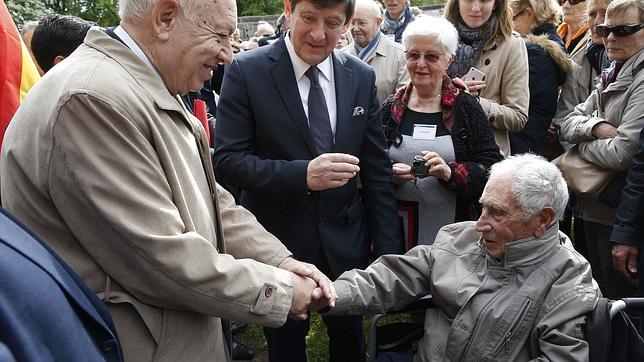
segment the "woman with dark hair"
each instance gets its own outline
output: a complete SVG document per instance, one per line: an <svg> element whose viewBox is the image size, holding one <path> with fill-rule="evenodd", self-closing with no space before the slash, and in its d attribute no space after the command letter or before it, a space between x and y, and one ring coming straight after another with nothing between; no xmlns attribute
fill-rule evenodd
<svg viewBox="0 0 644 362"><path fill-rule="evenodd" d="M540 155L544 155L549 126L555 114L559 92L559 87L564 84L567 74L572 70L572 64L564 49L564 45L556 30L560 15L560 8L556 0L509 0L509 5L513 15L513 29L524 37L528 53L529 67L529 75L530 103L527 123L521 132L510 133L511 150L513 154L532 152Z"/></svg>
<svg viewBox="0 0 644 362"><path fill-rule="evenodd" d="M447 20L437 18L421 17L408 26L403 36L403 42L411 83L386 100L382 105L385 133L392 161L399 210L403 215L405 236L408 248L418 244L431 244L440 228L455 221L474 220L478 217L478 200L485 185L489 166L502 159L493 137L489 123L476 99L465 91L465 85L459 81L453 81L446 75L446 70L453 58L458 42L457 31Z"/></svg>
<svg viewBox="0 0 644 362"><path fill-rule="evenodd" d="M493 129L496 141L505 157L510 154L510 146L508 132L518 132L526 125L529 102L528 73L528 58L525 44L519 36L512 34L512 15L506 0L447 0L443 15L458 29L459 41L454 60L449 67L448 72L449 77L464 77L473 66L485 74L485 80L464 79L470 93L479 97L480 103Z"/></svg>

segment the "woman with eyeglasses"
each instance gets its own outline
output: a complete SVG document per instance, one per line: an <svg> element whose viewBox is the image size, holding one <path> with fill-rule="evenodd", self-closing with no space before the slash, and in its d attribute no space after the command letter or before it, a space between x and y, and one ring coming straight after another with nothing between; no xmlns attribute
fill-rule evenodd
<svg viewBox="0 0 644 362"><path fill-rule="evenodd" d="M485 114L492 126L496 141L505 157L510 154L510 146L508 132L518 132L526 125L529 101L527 49L520 36L512 34L512 14L507 4L507 0L447 0L444 10L444 17L458 29L459 41L454 59L448 70L448 76L463 78L473 66L485 75L485 80L464 79L470 93L478 97Z"/></svg>
<svg viewBox="0 0 644 362"><path fill-rule="evenodd" d="M458 80L452 81L445 73L456 52L458 35L454 27L444 19L419 16L403 33L403 43L411 83L384 101L382 107L384 128L391 158L399 210L403 216L403 228L408 248L420 244L431 244L440 227L455 221L474 220L478 217L478 201L486 181L489 167L502 159L485 115L476 99L465 91L465 85Z"/></svg>
<svg viewBox="0 0 644 362"><path fill-rule="evenodd" d="M639 134L644 124L644 32L642 28L644 20L644 2L640 0L615 0L607 7L604 25L596 25L596 31L603 39L609 59L613 61L610 67L602 72L600 81L588 98L583 104L579 104L571 114L567 116L561 127L561 133L564 139L572 144L579 144L579 155L587 161L604 168L616 171L625 171L630 166L633 155L638 148ZM601 199L590 199L579 197L579 212L583 217L589 255L593 273L606 297L614 299L636 295L637 285L633 279L625 277L614 269L611 258L611 245L609 239L615 215L615 209Z"/></svg>
<svg viewBox="0 0 644 362"><path fill-rule="evenodd" d="M530 101L527 125L519 132L510 134L511 149L513 154L532 152L544 156L548 131L551 121L555 114L560 86L565 82L567 73L572 69L572 65L563 47L564 45L556 30L560 15L560 8L556 0L509 0L509 5L513 15L513 28L524 37L528 53Z"/></svg>
<svg viewBox="0 0 644 362"><path fill-rule="evenodd" d="M559 0L563 13L563 21L557 29L557 33L564 42L567 51L571 57L576 59L578 54L583 54L585 47L590 36L588 29L588 25L586 15L586 7L585 0Z"/></svg>

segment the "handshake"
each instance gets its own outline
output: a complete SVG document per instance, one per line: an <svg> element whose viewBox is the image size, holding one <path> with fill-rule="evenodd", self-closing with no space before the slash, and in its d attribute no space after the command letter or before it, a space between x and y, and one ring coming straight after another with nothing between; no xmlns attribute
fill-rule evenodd
<svg viewBox="0 0 644 362"><path fill-rule="evenodd" d="M293 284L293 295L289 318L297 320L307 320L309 311L317 311L327 307L334 307L337 296L332 283L329 279L312 264L302 262L289 257L279 264L279 268L290 271Z"/></svg>

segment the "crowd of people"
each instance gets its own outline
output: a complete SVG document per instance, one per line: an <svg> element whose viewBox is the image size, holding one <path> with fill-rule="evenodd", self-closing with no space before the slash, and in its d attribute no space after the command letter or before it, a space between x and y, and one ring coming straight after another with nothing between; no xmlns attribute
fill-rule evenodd
<svg viewBox="0 0 644 362"><path fill-rule="evenodd" d="M437 307L426 312L424 334L413 359L421 361L476 358L498 360L588 360L589 348L582 326L602 296L614 299L644 295L644 90L644 1L635 0L447 0L440 18L423 14L406 0L288 0L275 26L261 20L250 40L240 40L236 4L231 0L119 0L121 23L104 29L74 16L51 14L24 25L22 35L42 76L14 114L0 144L0 193L2 206L40 237L105 305L93 301L113 346L102 356L109 360L223 361L249 353L231 340L229 319L264 326L270 361L305 361L310 312L320 312L327 329L330 361L366 361L363 314L398 308L429 294ZM571 153L611 175L597 194L568 193L572 174L549 161ZM24 361L43 357L24 346L53 344L53 338L0 340L0 356ZM101 348L97 339L85 338L66 349L55 339L57 358L72 360ZM74 328L91 331L96 321L82 317Z"/></svg>

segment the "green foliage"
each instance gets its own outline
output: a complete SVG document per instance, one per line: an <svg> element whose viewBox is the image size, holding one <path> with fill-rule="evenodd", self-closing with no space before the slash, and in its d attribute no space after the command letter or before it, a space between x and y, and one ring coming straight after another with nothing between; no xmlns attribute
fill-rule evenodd
<svg viewBox="0 0 644 362"><path fill-rule="evenodd" d="M20 28L24 22L31 20L38 20L48 12L52 12L69 15L74 15L102 26L113 26L117 25L119 21L118 12L118 0L6 0L7 6L17 26Z"/></svg>
<svg viewBox="0 0 644 362"><path fill-rule="evenodd" d="M238 14L240 16L267 15L271 15L280 14L283 10L283 0L237 0Z"/></svg>

